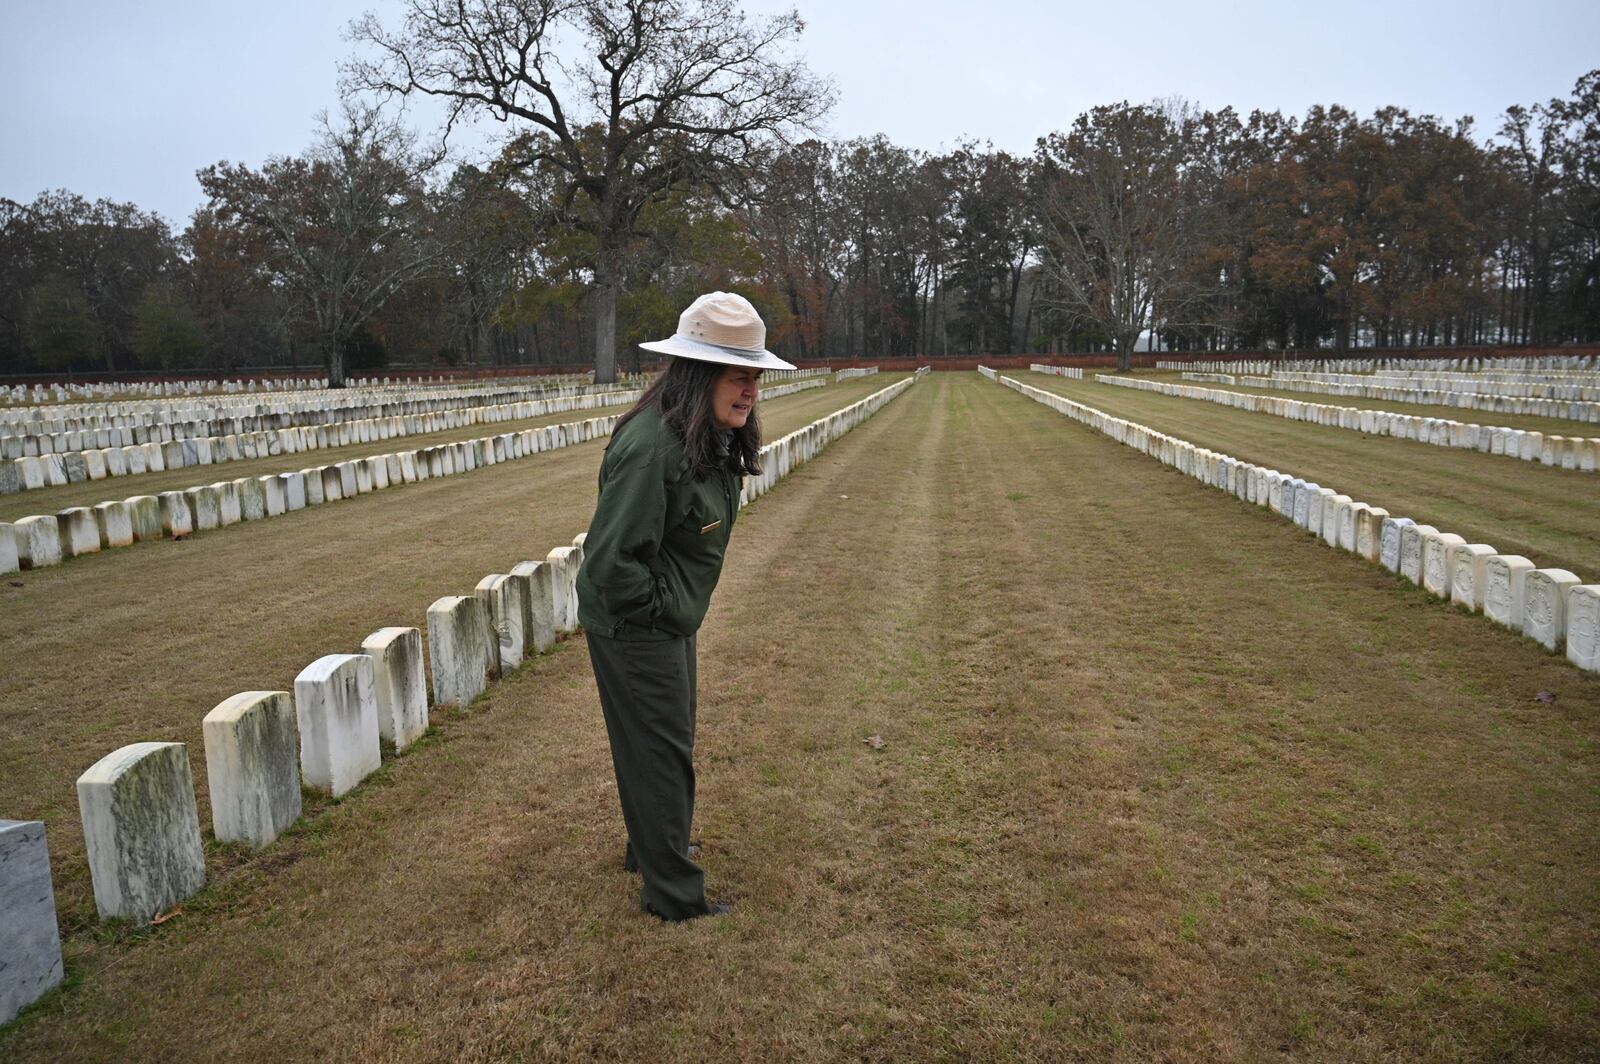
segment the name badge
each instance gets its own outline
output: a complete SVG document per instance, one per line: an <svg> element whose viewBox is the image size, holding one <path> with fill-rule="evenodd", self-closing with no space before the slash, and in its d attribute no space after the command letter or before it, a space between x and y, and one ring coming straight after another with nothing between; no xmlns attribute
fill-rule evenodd
<svg viewBox="0 0 1600 1064"><path fill-rule="evenodd" d="M722 522L720 519L702 527L700 531L702 535L709 533L721 527Z"/></svg>

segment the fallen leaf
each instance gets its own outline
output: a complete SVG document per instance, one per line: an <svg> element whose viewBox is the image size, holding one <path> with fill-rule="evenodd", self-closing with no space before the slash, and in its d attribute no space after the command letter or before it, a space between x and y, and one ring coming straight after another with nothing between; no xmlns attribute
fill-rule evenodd
<svg viewBox="0 0 1600 1064"><path fill-rule="evenodd" d="M1548 691L1540 691L1535 696L1535 701L1548 704L1556 702L1556 695Z"/></svg>
<svg viewBox="0 0 1600 1064"><path fill-rule="evenodd" d="M10 581L10 585L13 587L24 587L25 585L23 581Z"/></svg>
<svg viewBox="0 0 1600 1064"><path fill-rule="evenodd" d="M863 739L863 743L871 746L874 750L881 749L886 745L884 740L878 733Z"/></svg>
<svg viewBox="0 0 1600 1064"><path fill-rule="evenodd" d="M839 497L842 499L847 499L849 498L848 494L841 494Z"/></svg>
<svg viewBox="0 0 1600 1064"><path fill-rule="evenodd" d="M175 907L168 911L157 916L150 921L151 926L159 925L181 914L183 910L181 905Z"/></svg>

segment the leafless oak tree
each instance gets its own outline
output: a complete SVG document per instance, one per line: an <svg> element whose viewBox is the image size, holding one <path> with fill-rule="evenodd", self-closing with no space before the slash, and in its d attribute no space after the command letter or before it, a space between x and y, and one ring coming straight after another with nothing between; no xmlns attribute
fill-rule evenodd
<svg viewBox="0 0 1600 1064"><path fill-rule="evenodd" d="M280 290L288 296L287 307L313 328L325 354L331 387L345 383L344 345L400 288L437 265L445 249L431 230L425 183L440 157L415 151L411 135L377 109L347 102L338 120L326 119L318 144L302 156L270 159L258 170L224 162L205 168L197 176L215 214L241 231Z"/></svg>
<svg viewBox="0 0 1600 1064"><path fill-rule="evenodd" d="M1132 105L1125 103L1096 109L1079 117L1069 132L1041 139L1038 151L1042 174L1043 261L1057 307L1069 317L1101 328L1116 346L1119 370L1128 370L1140 334L1187 323L1189 308L1201 308L1214 287L1197 282L1193 266L1210 238L1192 146L1195 118L1184 104Z"/></svg>
<svg viewBox="0 0 1600 1064"><path fill-rule="evenodd" d="M463 117L486 115L513 127L502 161L520 168L553 167L562 174L568 219L591 236L596 379L615 379L615 319L625 251L648 204L685 182L717 184L741 169L765 141L811 124L831 104L831 88L783 50L804 28L794 11L767 21L750 20L729 0L404 0L404 24L393 32L370 14L352 24L350 36L370 53L346 64L347 85L362 91L440 98L449 105L446 131Z"/></svg>

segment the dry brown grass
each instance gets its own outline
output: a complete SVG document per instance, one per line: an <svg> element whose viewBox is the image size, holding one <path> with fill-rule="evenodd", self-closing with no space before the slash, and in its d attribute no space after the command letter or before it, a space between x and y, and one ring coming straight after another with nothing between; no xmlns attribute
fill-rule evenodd
<svg viewBox="0 0 1600 1064"><path fill-rule="evenodd" d="M0 1039L0 1053L38 1059L711 1059L1215 1059L1576 1058L1596 1045L1597 721L1600 681L1102 437L976 376L933 375L746 512L701 644L700 835L713 894L738 901L732 917L668 928L636 912L636 881L620 871L622 838L602 726L581 642L536 661L270 852L242 864L152 935L73 938L70 964L82 978Z"/></svg>

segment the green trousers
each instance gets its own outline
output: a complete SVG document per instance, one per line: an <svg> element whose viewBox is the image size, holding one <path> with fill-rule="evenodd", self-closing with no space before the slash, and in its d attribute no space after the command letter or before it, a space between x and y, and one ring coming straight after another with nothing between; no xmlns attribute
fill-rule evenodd
<svg viewBox="0 0 1600 1064"><path fill-rule="evenodd" d="M688 856L695 787L693 757L696 705L696 644L693 636L662 641L623 641L589 632L586 636L609 739L621 808L628 834L627 865L642 875L641 908L667 920L680 920L707 914L703 871Z"/></svg>

